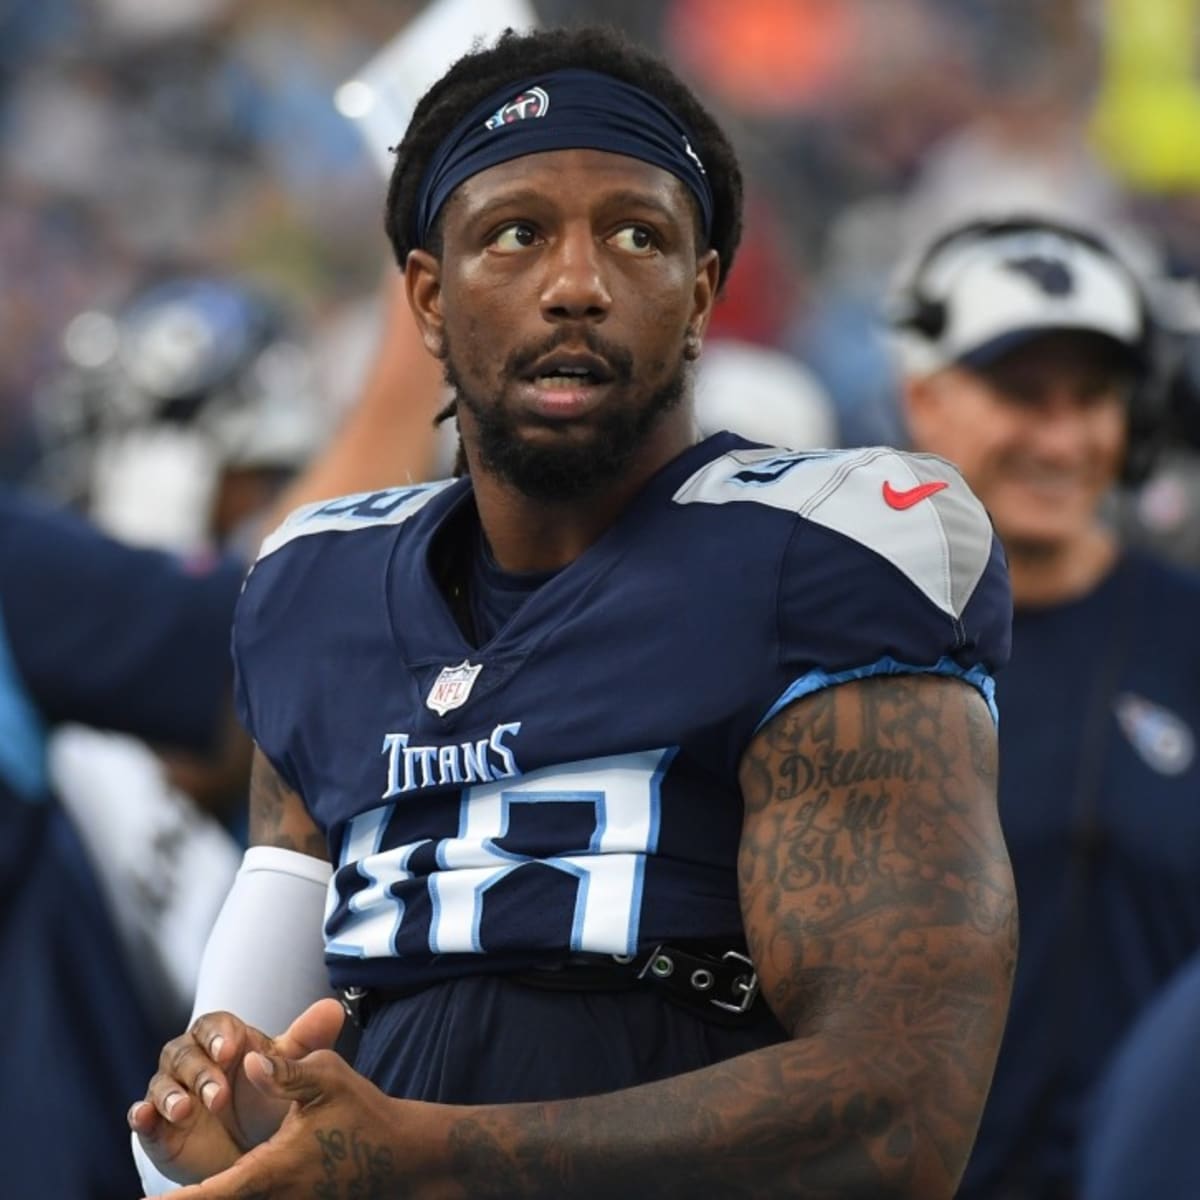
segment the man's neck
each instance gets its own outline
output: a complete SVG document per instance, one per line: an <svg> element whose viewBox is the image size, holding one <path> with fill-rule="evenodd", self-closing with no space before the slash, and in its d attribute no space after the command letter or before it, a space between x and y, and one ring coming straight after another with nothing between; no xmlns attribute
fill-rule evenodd
<svg viewBox="0 0 1200 1200"><path fill-rule="evenodd" d="M1097 524L1078 538L1062 546L1026 543L1011 539L1005 541L1014 603L1016 607L1045 607L1068 602L1089 594L1110 572L1119 554L1119 543L1111 530Z"/></svg>
<svg viewBox="0 0 1200 1200"><path fill-rule="evenodd" d="M654 475L695 442L691 435L653 438L624 474L601 490L571 500L557 501L530 498L506 481L481 469L476 461L471 464L473 486L481 524L494 559L503 570L514 572L557 570L578 558L612 526Z"/></svg>

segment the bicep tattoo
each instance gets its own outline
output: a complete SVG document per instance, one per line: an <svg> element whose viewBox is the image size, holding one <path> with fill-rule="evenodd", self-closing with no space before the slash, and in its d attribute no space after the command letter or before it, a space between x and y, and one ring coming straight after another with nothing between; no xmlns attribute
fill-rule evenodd
<svg viewBox="0 0 1200 1200"><path fill-rule="evenodd" d="M292 850L325 860L330 856L323 836L309 815L301 797L287 786L264 753L256 748L251 770L249 805L250 844L255 845L270 845Z"/></svg>
<svg viewBox="0 0 1200 1200"><path fill-rule="evenodd" d="M996 811L996 734L987 705L970 685L940 677L915 675L872 678L824 690L791 706L760 733L744 760L741 776L746 812L739 866L748 941L771 1006L795 1036L844 1031L854 1050L897 1079L924 1076L930 1089L922 1104L950 1155L977 1116L994 1064L1015 962L1017 929L1012 877Z"/></svg>

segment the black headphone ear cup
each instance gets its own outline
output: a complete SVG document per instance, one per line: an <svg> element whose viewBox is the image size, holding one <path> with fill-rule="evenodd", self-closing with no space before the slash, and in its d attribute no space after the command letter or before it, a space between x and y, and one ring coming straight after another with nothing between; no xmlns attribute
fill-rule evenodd
<svg viewBox="0 0 1200 1200"><path fill-rule="evenodd" d="M1143 331L1140 350L1140 370L1129 395L1126 454L1120 481L1127 486L1139 486L1151 474L1159 454L1169 434L1171 396L1169 382L1173 358L1166 331L1156 316L1150 296L1140 281L1133 277L1141 302Z"/></svg>
<svg viewBox="0 0 1200 1200"><path fill-rule="evenodd" d="M926 282L934 263L948 246L990 236L997 223L990 220L976 220L951 229L936 237L924 250L914 265L901 291L896 310L891 317L892 324L914 331L930 342L938 341L945 333L949 322L949 311L945 301L934 297L926 291Z"/></svg>
<svg viewBox="0 0 1200 1200"><path fill-rule="evenodd" d="M1177 437L1182 445L1193 451L1200 450L1200 330L1177 333L1172 340L1172 348L1166 380L1166 410L1173 436Z"/></svg>
<svg viewBox="0 0 1200 1200"><path fill-rule="evenodd" d="M933 299L915 292L913 308L908 324L923 335L928 341L935 341L945 333L948 317L947 307L944 302Z"/></svg>
<svg viewBox="0 0 1200 1200"><path fill-rule="evenodd" d="M1128 413L1126 449L1120 480L1125 486L1135 487L1143 483L1151 473L1163 439L1165 422L1159 414L1160 406L1153 395L1154 386L1149 380L1137 383L1130 393Z"/></svg>
<svg viewBox="0 0 1200 1200"><path fill-rule="evenodd" d="M931 299L920 292L917 281L913 280L903 290L888 307L887 317L889 324L895 327L914 331L929 341L937 340L945 331L948 316L945 304Z"/></svg>

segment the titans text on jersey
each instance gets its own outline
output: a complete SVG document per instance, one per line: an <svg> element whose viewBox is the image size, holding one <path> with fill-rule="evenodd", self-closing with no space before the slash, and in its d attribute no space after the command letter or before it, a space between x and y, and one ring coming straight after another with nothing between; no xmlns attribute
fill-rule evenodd
<svg viewBox="0 0 1200 1200"><path fill-rule="evenodd" d="M573 951L625 954L666 941L742 938L735 863L743 813L737 774L744 750L762 724L798 698L844 681L884 673L938 673L961 678L992 700L992 673L1007 657L1011 608L1004 560L986 514L952 467L937 458L882 449L792 455L719 433L661 469L613 526L578 559L537 587L495 634L477 646L468 641L434 579L431 563L443 532L474 507L469 478L348 498L299 510L268 540L241 596L234 635L240 717L325 834L335 868L326 910L326 953L334 985L401 989L466 973L519 968ZM871 765L843 758L812 765L832 781L851 782Z"/></svg>
<svg viewBox="0 0 1200 1200"><path fill-rule="evenodd" d="M478 741L436 745L410 745L409 733L387 733L384 738L383 752L387 758L387 787L383 794L384 799L421 788L489 782L518 775L520 771L512 751L504 740L519 733L522 724L516 722L497 725L488 737Z"/></svg>

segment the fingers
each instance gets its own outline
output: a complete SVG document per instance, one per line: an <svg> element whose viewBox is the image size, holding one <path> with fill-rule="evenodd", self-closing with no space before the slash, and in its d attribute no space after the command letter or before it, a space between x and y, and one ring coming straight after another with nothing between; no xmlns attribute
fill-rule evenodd
<svg viewBox="0 0 1200 1200"><path fill-rule="evenodd" d="M303 1106L324 1098L336 1086L339 1072L344 1071L353 1076L352 1069L340 1057L328 1050L316 1051L301 1059L292 1059L256 1053L249 1054L244 1062L246 1075L253 1085L265 1094L284 1100L297 1102Z"/></svg>
<svg viewBox="0 0 1200 1200"><path fill-rule="evenodd" d="M331 998L310 1007L275 1041L228 1013L208 1013L197 1019L186 1033L167 1043L160 1054L159 1068L148 1085L146 1097L129 1108L128 1121L148 1159L161 1173L181 1183L197 1182L229 1167L240 1154L277 1131L294 1097L292 1088L278 1088L271 1073L275 1064L289 1064L291 1058L310 1054L342 1062L326 1048L334 1045L344 1019L341 1005ZM302 1073L293 1083L296 1094L304 1097L320 1095L319 1081ZM273 1055L269 1061L261 1055L264 1050Z"/></svg>
<svg viewBox="0 0 1200 1200"><path fill-rule="evenodd" d="M197 1105L193 1105L189 1114L174 1122L164 1119L151 1102L137 1101L129 1110L128 1123L135 1133L142 1152L157 1171L177 1183L195 1182L226 1168L236 1161L240 1150L217 1119Z"/></svg>
<svg viewBox="0 0 1200 1200"><path fill-rule="evenodd" d="M345 1016L345 1011L337 1000L327 998L316 1002L298 1016L284 1033L274 1039L271 1048L259 1047L269 1053L289 1058L298 1058L317 1050L333 1048L341 1031Z"/></svg>
<svg viewBox="0 0 1200 1200"><path fill-rule="evenodd" d="M280 1102L288 1114L271 1138L216 1170L204 1172L201 1186L172 1193L172 1200L246 1200L250 1197L278 1200L321 1195L337 1183L329 1176L330 1169L361 1171L363 1164L314 1158L314 1130L349 1118L354 1125L373 1120L369 1165L375 1196L406 1194L399 1173L399 1159L387 1139L388 1099L331 1050L317 1050L297 1059L251 1051L244 1060L244 1074L254 1090ZM206 1124L214 1124L211 1114L201 1113ZM327 1019L326 1031L334 1022Z"/></svg>
<svg viewBox="0 0 1200 1200"><path fill-rule="evenodd" d="M160 1052L158 1072L151 1078L146 1098L167 1121L176 1123L193 1119L196 1099L210 1111L219 1112L230 1103L232 1092L226 1071L234 1072L248 1048L266 1048L269 1040L230 1013L211 1013L199 1017L187 1032L167 1043Z"/></svg>
<svg viewBox="0 0 1200 1200"><path fill-rule="evenodd" d="M190 1118L196 1096L210 1109L221 1094L228 1091L223 1072L190 1031L166 1043L160 1054L158 1070L150 1082L146 1097L167 1120L172 1122Z"/></svg>
<svg viewBox="0 0 1200 1200"><path fill-rule="evenodd" d="M154 1104L146 1100L135 1101L128 1112L127 1118L130 1128L141 1137L145 1139L154 1139L159 1136L162 1128L166 1123L159 1113Z"/></svg>
<svg viewBox="0 0 1200 1200"><path fill-rule="evenodd" d="M201 1015L192 1023L189 1033L195 1042L206 1051L211 1062L221 1069L222 1073L235 1069L248 1050L266 1048L270 1040L258 1030L248 1025L239 1018L228 1012L214 1012Z"/></svg>

